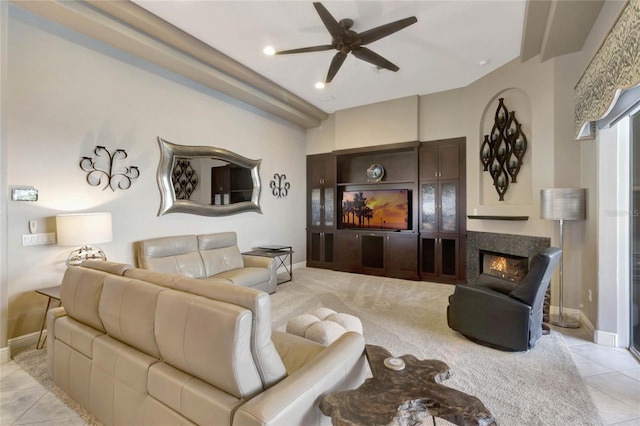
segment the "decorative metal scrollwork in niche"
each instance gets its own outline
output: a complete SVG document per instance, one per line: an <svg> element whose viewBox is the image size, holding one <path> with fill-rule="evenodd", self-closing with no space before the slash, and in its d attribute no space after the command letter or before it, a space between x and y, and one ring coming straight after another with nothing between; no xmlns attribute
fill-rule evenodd
<svg viewBox="0 0 640 426"><path fill-rule="evenodd" d="M92 186L100 186L104 177L107 181L103 189L110 188L113 192L116 188L124 190L129 189L133 181L141 175L137 166L122 167L119 172L114 163L119 159L127 159L127 153L122 149L118 149L112 154L103 146L95 146L94 153L98 158L94 159L90 157L82 157L79 164L81 169L87 173L86 181ZM98 164L105 153L108 160L103 164Z"/></svg>
<svg viewBox="0 0 640 426"><path fill-rule="evenodd" d="M270 187L272 190L272 194L278 198L282 198L287 196L290 188L290 183L283 181L287 179L285 174L274 174L274 179L270 183Z"/></svg>
<svg viewBox="0 0 640 426"><path fill-rule="evenodd" d="M177 159L174 167L172 171L172 182L174 189L176 199L189 200L193 192L196 188L199 182L199 179L196 172L193 168L188 160L184 159Z"/></svg>
<svg viewBox="0 0 640 426"><path fill-rule="evenodd" d="M515 111L509 112L504 103L504 98L499 98L499 104L494 117L494 123L490 135L485 135L480 148L480 159L485 171L489 171L493 179L493 184L499 196L499 201L504 201L504 196L510 183L517 183L517 176L523 164L523 159L527 150L527 136L522 132L521 125L516 118Z"/></svg>

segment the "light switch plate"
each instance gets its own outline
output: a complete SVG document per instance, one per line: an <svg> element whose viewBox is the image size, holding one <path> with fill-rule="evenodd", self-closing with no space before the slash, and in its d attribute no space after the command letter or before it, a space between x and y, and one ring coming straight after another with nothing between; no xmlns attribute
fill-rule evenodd
<svg viewBox="0 0 640 426"><path fill-rule="evenodd" d="M37 221L33 220L29 221L29 230L31 234L35 234L37 231Z"/></svg>
<svg viewBox="0 0 640 426"><path fill-rule="evenodd" d="M12 201L38 201L38 190L32 187L22 187L20 188L12 188Z"/></svg>

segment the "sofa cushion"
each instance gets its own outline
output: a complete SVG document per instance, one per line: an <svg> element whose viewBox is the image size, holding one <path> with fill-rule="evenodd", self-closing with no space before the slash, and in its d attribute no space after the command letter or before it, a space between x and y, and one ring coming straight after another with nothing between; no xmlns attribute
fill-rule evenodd
<svg viewBox="0 0 640 426"><path fill-rule="evenodd" d="M231 413L240 404L241 400L226 393L168 364L162 362L152 366L149 370L148 381L149 394L156 399L172 409L180 413L194 423L202 425L211 424L214 418L217 424L231 425Z"/></svg>
<svg viewBox="0 0 640 426"><path fill-rule="evenodd" d="M154 324L158 294L167 289L147 282L128 278L110 275L105 280L99 306L99 314L109 335L154 357L159 358L160 354L154 335Z"/></svg>
<svg viewBox="0 0 640 426"><path fill-rule="evenodd" d="M90 359L93 358L93 343L95 338L104 334L104 333L91 327L77 321L68 316L64 316L57 319L54 324L55 334L55 339L65 343Z"/></svg>
<svg viewBox="0 0 640 426"><path fill-rule="evenodd" d="M237 237L235 232L225 232L221 233L198 235L198 247L204 263L206 277L210 277L219 273L244 267L244 262L237 244Z"/></svg>
<svg viewBox="0 0 640 426"><path fill-rule="evenodd" d="M98 306L105 277L110 274L101 271L77 267L69 267L65 272L62 283L61 294L61 303L67 313L67 315L76 320L100 331L105 332L103 324L98 314Z"/></svg>
<svg viewBox="0 0 640 426"><path fill-rule="evenodd" d="M209 299L175 290L165 290L159 294L155 326L156 340L164 361L172 366L198 378L209 384L222 390L237 398L249 398L264 389L251 352L251 344L253 317L251 311L238 306Z"/></svg>
<svg viewBox="0 0 640 426"><path fill-rule="evenodd" d="M216 276L218 274L226 271L242 269L244 266L243 258L237 246L228 247L215 249L201 250L200 254L204 263L206 277Z"/></svg>
<svg viewBox="0 0 640 426"><path fill-rule="evenodd" d="M205 277L205 268L198 250L198 241L196 235L184 235L186 236L163 237L140 241L135 244L136 248L136 258L139 267L159 272L173 273L187 276L195 278L201 278Z"/></svg>
<svg viewBox="0 0 640 426"><path fill-rule="evenodd" d="M103 424L124 425L131 425L142 424L143 406L144 401L147 396L147 377L149 368L160 360L145 354L111 337L105 335L95 339L93 363L90 374L91 391L90 400L90 410Z"/></svg>
<svg viewBox="0 0 640 426"><path fill-rule="evenodd" d="M249 287L253 287L270 279L271 270L264 268L256 268L244 267L246 268L235 269L221 272L214 276L214 278L227 280L238 286Z"/></svg>
<svg viewBox="0 0 640 426"><path fill-rule="evenodd" d="M181 277L176 283L176 289L203 296L207 298L237 305L252 311L254 324L252 338L251 348L260 376L265 387L269 387L278 382L286 376L286 369L271 339L271 298L267 293L251 288L234 286L229 282L222 284L220 279L210 278L203 280Z"/></svg>

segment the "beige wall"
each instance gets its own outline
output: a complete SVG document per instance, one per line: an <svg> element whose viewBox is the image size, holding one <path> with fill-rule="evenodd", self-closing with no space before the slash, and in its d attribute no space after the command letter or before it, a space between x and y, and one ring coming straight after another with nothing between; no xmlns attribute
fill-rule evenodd
<svg viewBox="0 0 640 426"><path fill-rule="evenodd" d="M28 220L37 220L40 232L55 232L55 214L65 211L111 211L113 218L114 240L101 245L110 260L134 263L132 242L158 236L215 232L232 230L237 232L241 251L265 244L292 244L295 251L294 263L305 260L305 216L298 213L305 209L305 131L199 85L37 17L16 7L9 6L9 45L7 50L8 83L2 93L7 102L7 181L1 193L6 194L12 186L32 185L40 191L38 202L7 202L8 233L1 238L8 244L7 275L7 294L2 292L3 301L8 301L8 310L3 310L2 326L11 338L38 331L47 300L33 291L59 283L65 268L64 262L71 248L55 245L21 246L21 235L28 233ZM179 213L157 217L160 200L156 177L160 153L156 139L157 135L177 144L218 146L253 159L261 159L262 191L260 201L263 213L248 212L224 217L207 217ZM138 166L141 174L128 190L105 190L87 185L85 173L78 166L81 156L92 156L96 145L127 150L129 157L121 164ZM292 187L287 197L278 199L271 194L269 184L275 173L284 173Z"/></svg>
<svg viewBox="0 0 640 426"><path fill-rule="evenodd" d="M558 223L539 219L539 189L557 187L583 187L589 190L588 217L586 221L565 222L564 255L564 307L581 310L594 328L614 333L621 329L616 316L619 306L615 297L601 297L603 291L617 293L615 282L598 280L599 266L598 256L599 236L598 218L602 215L598 198L600 170L607 167L598 161L598 141L575 142L574 115L574 87L622 9L624 1L607 1L581 52L541 62L538 56L522 64L517 58L466 87L419 97L417 127L400 131L390 128L382 135L390 143L398 141L415 131L420 142L463 136L467 137L467 213L486 215L527 215L530 220L522 222L467 220L468 230L550 237L553 245L559 245L559 228ZM487 121L497 106L496 99L502 96L512 102L529 140L529 151L524 160L529 173L522 181L510 188L504 202L496 202L492 197L497 197L483 173L479 158L479 150L483 134L488 132ZM346 142L343 137L358 133L358 127L370 122L385 123L387 118L403 110L394 110L395 104L388 102L371 108L353 109L332 123L335 129L334 142L330 142L330 132L321 133L326 137L322 146L315 142L319 139L315 129L308 132L308 153L326 152L344 147L360 147L384 143L379 139L355 138ZM557 272L552 283L552 304L558 304L558 276ZM607 238L616 238L615 233L605 232ZM353 123L345 119L357 116ZM347 126L350 132L341 132Z"/></svg>

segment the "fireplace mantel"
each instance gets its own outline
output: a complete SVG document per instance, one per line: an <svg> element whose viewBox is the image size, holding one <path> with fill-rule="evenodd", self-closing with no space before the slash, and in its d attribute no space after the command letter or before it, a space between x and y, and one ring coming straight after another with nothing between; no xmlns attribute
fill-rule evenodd
<svg viewBox="0 0 640 426"><path fill-rule="evenodd" d="M489 215L468 215L467 218L470 219L474 219L495 220L518 221L527 221L529 218L529 216L509 216Z"/></svg>

